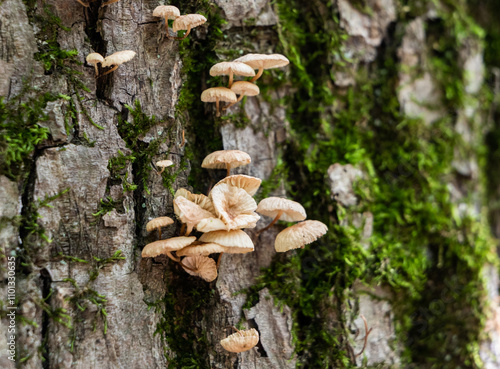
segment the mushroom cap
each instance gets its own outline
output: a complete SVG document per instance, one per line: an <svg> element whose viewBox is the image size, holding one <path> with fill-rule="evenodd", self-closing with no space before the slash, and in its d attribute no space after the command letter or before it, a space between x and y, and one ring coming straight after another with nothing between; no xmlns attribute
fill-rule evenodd
<svg viewBox="0 0 500 369"><path fill-rule="evenodd" d="M301 221L307 218L306 212L302 205L299 203L288 199L276 197L270 197L264 199L260 201L256 210L260 214L274 218L277 216L280 211L284 211L280 217L280 219L285 221L292 222Z"/></svg>
<svg viewBox="0 0 500 369"><path fill-rule="evenodd" d="M144 248L142 252L142 257L155 257L164 254L168 252L175 251L179 250L193 243L196 239L196 237L192 236L190 237L175 237L168 239L155 241L155 242L147 244Z"/></svg>
<svg viewBox="0 0 500 369"><path fill-rule="evenodd" d="M261 69L259 68L268 69L286 66L289 64L289 60L284 56L280 54L248 54L234 60L236 62L242 62L250 66L255 69Z"/></svg>
<svg viewBox="0 0 500 369"><path fill-rule="evenodd" d="M192 226L196 226L202 219L214 217L215 215L205 210L198 205L191 201L181 196L176 197L178 198L174 198L174 205L177 207L178 211L176 214L182 222Z"/></svg>
<svg viewBox="0 0 500 369"><path fill-rule="evenodd" d="M107 67L113 65L120 65L124 63L129 61L135 57L136 53L135 51L129 50L123 50L125 51L120 51L112 54L106 57L102 63L102 67Z"/></svg>
<svg viewBox="0 0 500 369"><path fill-rule="evenodd" d="M237 95L251 96L255 96L259 94L260 90L258 86L253 83L245 81L237 81L232 84L231 89Z"/></svg>
<svg viewBox="0 0 500 369"><path fill-rule="evenodd" d="M198 239L202 242L213 243L211 242L230 248L230 251L225 252L236 253L239 249L243 253L253 251L254 247L253 243L251 239L245 232L241 230L237 230L225 231L216 231L205 233Z"/></svg>
<svg viewBox="0 0 500 369"><path fill-rule="evenodd" d="M203 91L201 95L201 101L206 102L213 102L220 101L233 103L237 101L236 95L231 89L224 87L214 87Z"/></svg>
<svg viewBox="0 0 500 369"><path fill-rule="evenodd" d="M312 220L308 220L296 224L285 229L278 234L275 241L275 250L278 252L283 252L298 248L303 248L305 245L313 242L323 235L328 231L328 227L320 221Z"/></svg>
<svg viewBox="0 0 500 369"><path fill-rule="evenodd" d="M160 5L155 8L153 12L153 16L158 17L162 17L166 19L175 19L179 17L180 16L180 12L178 8L174 6L168 5Z"/></svg>
<svg viewBox="0 0 500 369"><path fill-rule="evenodd" d="M232 73L236 75L247 77L251 77L255 76L255 72L253 68L248 65L244 63L238 62L220 62L211 67L210 72L209 72L211 76L228 75Z"/></svg>
<svg viewBox="0 0 500 369"><path fill-rule="evenodd" d="M240 166L249 164L251 161L251 157L246 153L242 151L236 150L219 150L221 151L216 151L210 154L205 157L202 163L202 168L215 169L225 169L227 164L230 164L230 168L232 169Z"/></svg>
<svg viewBox="0 0 500 369"><path fill-rule="evenodd" d="M247 351L256 346L259 341L259 334L257 330L252 328L248 330L241 330L231 335L220 341L220 342L224 349L228 351L237 353Z"/></svg>
<svg viewBox="0 0 500 369"><path fill-rule="evenodd" d="M153 219L146 224L146 228L147 232L150 232L156 229L160 228L165 227L174 223L173 219L169 217L159 217Z"/></svg>
<svg viewBox="0 0 500 369"><path fill-rule="evenodd" d="M228 230L239 228L254 228L260 218L255 212L257 205L254 199L243 189L229 185L225 183L222 183L215 186L210 193L210 197L214 206L216 214L227 226Z"/></svg>
<svg viewBox="0 0 500 369"><path fill-rule="evenodd" d="M221 230L228 230L226 223L224 223L221 219L213 217L214 218L206 218L201 220L197 225L197 230L204 233L216 231Z"/></svg>
<svg viewBox="0 0 500 369"><path fill-rule="evenodd" d="M194 256L189 256L182 259L182 263L188 267L194 269L194 270L183 268L188 274L199 277L203 279L209 283L217 278L217 269L216 264L214 260L205 256L196 255Z"/></svg>
<svg viewBox="0 0 500 369"><path fill-rule="evenodd" d="M220 253L224 253L227 247L214 243L203 243L198 241L180 250L175 254L178 256L191 256L198 255L207 256L211 254Z"/></svg>
<svg viewBox="0 0 500 369"><path fill-rule="evenodd" d="M176 32L180 30L187 30L187 29L196 27L203 24L207 21L206 17L200 14L186 14L188 15L184 15L177 17L173 23L172 28L174 32Z"/></svg>
<svg viewBox="0 0 500 369"><path fill-rule="evenodd" d="M86 59L87 63L92 64L102 63L104 61L104 57L98 53L91 53L87 55Z"/></svg>
<svg viewBox="0 0 500 369"><path fill-rule="evenodd" d="M255 195L259 188L262 181L260 178L244 175L232 175L226 177L217 183L216 186L222 183L225 183L232 186L240 188L244 190L251 196Z"/></svg>
<svg viewBox="0 0 500 369"><path fill-rule="evenodd" d="M181 196L193 202L198 205L203 209L215 215L215 210L212 202L209 197L202 194L194 194L184 188L179 188L174 195L174 199ZM178 211L174 202L174 210L177 215Z"/></svg>
<svg viewBox="0 0 500 369"><path fill-rule="evenodd" d="M173 165L173 162L170 160L163 160L156 162L156 166L163 168L168 167Z"/></svg>

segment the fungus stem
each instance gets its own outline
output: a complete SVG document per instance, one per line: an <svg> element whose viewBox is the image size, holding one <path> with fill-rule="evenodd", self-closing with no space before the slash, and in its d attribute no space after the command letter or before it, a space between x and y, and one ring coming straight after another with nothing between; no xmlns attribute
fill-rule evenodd
<svg viewBox="0 0 500 369"><path fill-rule="evenodd" d="M221 261L222 255L225 253L221 252L219 255L216 266L216 267L218 271L219 267Z"/></svg>
<svg viewBox="0 0 500 369"><path fill-rule="evenodd" d="M264 69L262 68L260 68L258 72L250 81L250 82L254 82L258 79L260 78L263 73Z"/></svg>
<svg viewBox="0 0 500 369"><path fill-rule="evenodd" d="M233 326L232 328L237 332L240 333L240 329L239 331L236 327Z"/></svg>
<svg viewBox="0 0 500 369"><path fill-rule="evenodd" d="M190 27L186 30L186 34L185 32L184 36L180 37L170 37L176 40L182 40L186 38L190 33L191 29L191 27Z"/></svg>
<svg viewBox="0 0 500 369"><path fill-rule="evenodd" d="M184 233L186 226L186 225L184 222L181 227L180 234L182 235Z"/></svg>
<svg viewBox="0 0 500 369"><path fill-rule="evenodd" d="M231 70L229 74L229 77L228 88L232 88L231 87L233 83L233 71Z"/></svg>
<svg viewBox="0 0 500 369"><path fill-rule="evenodd" d="M109 1L102 3L101 7L102 6L106 6L108 5L116 2L120 0L109 0Z"/></svg>
<svg viewBox="0 0 500 369"><path fill-rule="evenodd" d="M216 97L216 117L219 117L220 116L219 105L219 99L220 98Z"/></svg>
<svg viewBox="0 0 500 369"><path fill-rule="evenodd" d="M244 96L247 96L243 94L240 94L236 102L232 103L227 106L221 109L224 111L228 109L232 106L236 104L242 100Z"/></svg>
<svg viewBox="0 0 500 369"><path fill-rule="evenodd" d="M180 258L177 258L173 256L170 252L166 252L166 254L169 258L178 263L181 262Z"/></svg>
<svg viewBox="0 0 500 369"><path fill-rule="evenodd" d="M280 210L277 215L274 219L269 225L262 229L257 232L257 234L259 234L270 228L272 226L279 220L283 212L283 210Z"/></svg>
<svg viewBox="0 0 500 369"><path fill-rule="evenodd" d="M360 356L364 351L366 347L368 337L372 330L373 329L368 329L368 325L366 320L364 316L362 315L360 315L364 322L365 330L364 344L362 350L357 354L354 356L356 357Z"/></svg>
<svg viewBox="0 0 500 369"><path fill-rule="evenodd" d="M78 2L85 7L89 7L89 4L87 4L80 0L77 0L77 2Z"/></svg>
<svg viewBox="0 0 500 369"><path fill-rule="evenodd" d="M230 176L230 173L231 167L229 163L226 163L227 173L226 172L226 177Z"/></svg>
<svg viewBox="0 0 500 369"><path fill-rule="evenodd" d="M101 77L106 75L116 70L119 66L120 65L116 65L108 71L101 75Z"/></svg>
<svg viewBox="0 0 500 369"><path fill-rule="evenodd" d="M192 224L188 224L187 227L185 235L185 237L190 236L188 235L192 232L193 226Z"/></svg>
<svg viewBox="0 0 500 369"><path fill-rule="evenodd" d="M161 240L162 236L161 227L158 228L158 232L159 238L157 239Z"/></svg>
<svg viewBox="0 0 500 369"><path fill-rule="evenodd" d="M96 76L97 79L99 75L98 70L98 66L96 62L94 65Z"/></svg>

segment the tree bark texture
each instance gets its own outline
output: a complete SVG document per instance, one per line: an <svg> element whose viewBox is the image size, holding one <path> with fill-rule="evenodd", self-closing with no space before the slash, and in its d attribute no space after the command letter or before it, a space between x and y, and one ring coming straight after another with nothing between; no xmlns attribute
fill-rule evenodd
<svg viewBox="0 0 500 369"><path fill-rule="evenodd" d="M499 31L481 14L493 8L485 1L473 17L465 1L339 0L332 1L206 0L173 1L183 14L200 12L209 19L181 42L166 38L164 21L152 16L153 8L164 3L151 0L123 0L101 7L102 0L90 1L87 8L73 0L0 0L0 150L0 255L4 259L0 348L0 368L350 368L500 368L500 309L497 240L500 235L498 163L500 135L498 120L499 67L487 55L495 52L493 38ZM141 259L141 249L157 236L146 232L145 223L157 216L173 216L173 193L182 186L205 194L225 173L200 169L202 159L213 150L236 149L250 153L252 164L235 171L264 179L258 198L284 195L304 204L309 217L329 224L329 235L304 250L277 255L272 245L284 222L260 234L249 230L256 252L242 255L223 254L218 279L210 284L189 275L167 258ZM222 85L226 80L209 76L210 65L249 53L282 53L291 60L285 69L266 71L258 83L262 95L248 98L217 118L213 104L204 104L198 99L204 88ZM258 347L240 354L226 353L218 342L232 332L232 326L255 328L261 333ZM106 56L121 50L135 50L136 58L99 79L84 57L92 51ZM16 257L16 361L8 359L8 259ZM161 174L153 164L162 158L175 163ZM164 239L179 234L180 221L165 230ZM260 219L257 230L271 220Z"/></svg>

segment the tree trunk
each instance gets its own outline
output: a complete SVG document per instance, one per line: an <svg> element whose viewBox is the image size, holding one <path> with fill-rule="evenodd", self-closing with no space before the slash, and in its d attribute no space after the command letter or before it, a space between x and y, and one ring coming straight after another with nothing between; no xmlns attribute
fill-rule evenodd
<svg viewBox="0 0 500 369"><path fill-rule="evenodd" d="M4 257L0 348L1 368L338 368L343 367L500 368L500 310L497 239L500 235L498 158L500 137L498 98L498 80L500 29L485 14L495 14L492 2L484 1L471 18L466 2L379 0L245 1L203 0L173 1L183 14L202 13L209 19L182 41L166 38L164 21L152 16L157 0L123 0L101 7L103 1L41 0L0 0L0 94L0 256ZM141 250L157 236L146 232L145 223L157 216L173 216L173 193L182 186L205 195L226 172L201 169L201 161L211 151L234 148L251 154L252 163L235 171L264 179L257 197L284 196L303 203L309 218L328 224L329 234L302 250L277 255L273 247L275 237L286 225L280 222L261 234L247 230L255 243L255 253L223 255L217 280L209 283L191 276L166 257L141 258ZM214 105L200 102L201 92L208 87L222 86L227 80L208 76L211 65L250 53L282 53L291 60L287 68L267 70L257 82L262 95L244 99L217 118ZM232 333L232 327L258 329L261 338L256 348L240 354L226 353L218 341ZM85 56L94 51L104 56L130 49L138 55L109 74L86 63ZM15 260L15 301L10 289L10 260ZM175 164L161 173L153 163L168 158ZM164 238L180 235L180 222L164 230ZM256 229L263 228L271 219L262 218ZM15 311L15 333L9 330ZM10 350L14 341L15 361Z"/></svg>

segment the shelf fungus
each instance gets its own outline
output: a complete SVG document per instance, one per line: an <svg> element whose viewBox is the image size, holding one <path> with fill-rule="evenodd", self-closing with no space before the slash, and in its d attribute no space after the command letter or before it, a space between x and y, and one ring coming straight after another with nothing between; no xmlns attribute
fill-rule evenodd
<svg viewBox="0 0 500 369"><path fill-rule="evenodd" d="M171 252L180 250L196 241L196 237L192 236L193 237L175 237L164 240L160 240L147 244L144 248L141 254L143 258L150 257L156 257L162 255L167 255L171 259L179 263L179 259L174 257Z"/></svg>
<svg viewBox="0 0 500 369"><path fill-rule="evenodd" d="M147 232L151 232L156 229L158 230L158 238L161 239L161 228L166 227L174 223L173 219L169 217L159 217L153 219L146 224L146 228Z"/></svg>
<svg viewBox="0 0 500 369"><path fill-rule="evenodd" d="M181 30L186 30L184 36L180 37L175 37L174 39L182 40L187 37L190 33L191 29L199 26L205 23L207 20L203 15L199 14L186 14L188 15L183 15L176 18L173 23L172 28L175 33Z"/></svg>
<svg viewBox="0 0 500 369"><path fill-rule="evenodd" d="M250 82L254 82L261 77L264 70L274 68L283 67L289 64L289 60L284 56L280 54L269 54L271 55L263 54L248 54L234 60L234 62L241 62L247 64L253 68L258 69L258 73L255 76Z"/></svg>
<svg viewBox="0 0 500 369"><path fill-rule="evenodd" d="M191 275L199 277L203 279L208 282L211 282L217 278L217 269L216 264L214 260L208 257L199 255L193 256L187 256L181 260L181 265L186 272Z"/></svg>
<svg viewBox="0 0 500 369"><path fill-rule="evenodd" d="M104 61L104 57L98 53L90 53L86 58L87 63L94 66L96 75L97 78L99 73L98 70L98 65L96 64L103 63Z"/></svg>
<svg viewBox="0 0 500 369"><path fill-rule="evenodd" d="M306 245L315 241L324 235L328 231L328 227L320 221L312 220L307 220L289 227L280 232L275 239L275 250L278 252L285 252L293 249L302 248Z"/></svg>
<svg viewBox="0 0 500 369"><path fill-rule="evenodd" d="M224 349L230 352L238 353L242 352L247 351L256 346L259 341L259 334L257 330L252 328L248 330L237 330L237 332L231 335L220 341L221 344Z"/></svg>
<svg viewBox="0 0 500 369"><path fill-rule="evenodd" d="M120 65L131 60L135 57L136 53L136 52L129 50L123 50L125 51L120 51L110 55L105 58L101 65L103 68L108 67L113 67L102 75L102 76L106 75L112 72L117 69Z"/></svg>
<svg viewBox="0 0 500 369"><path fill-rule="evenodd" d="M216 116L219 117L220 115L220 111L219 106L221 101L222 102L235 103L237 100L236 94L231 89L223 87L213 87L215 88L210 88L202 92L201 97L201 101L206 102L216 102Z"/></svg>
<svg viewBox="0 0 500 369"><path fill-rule="evenodd" d="M213 152L205 157L202 163L202 168L213 169L227 169L227 176L231 175L230 174L230 170L240 166L246 165L251 163L251 157L246 153L242 151L238 150L221 150Z"/></svg>
<svg viewBox="0 0 500 369"><path fill-rule="evenodd" d="M229 77L228 88L232 88L234 75L238 76L249 77L254 77L255 73L254 69L250 66L244 63L238 62L220 62L211 67L209 74L212 76L228 75Z"/></svg>
<svg viewBox="0 0 500 369"><path fill-rule="evenodd" d="M259 203L256 211L260 214L273 218L273 221L266 227L259 231L260 233L268 229L280 219L289 222L295 222L304 220L307 216L305 210L301 204L297 202L288 199L276 197L271 197L261 200Z"/></svg>
<svg viewBox="0 0 500 369"><path fill-rule="evenodd" d="M167 38L172 38L169 34L169 26L168 21L170 20L174 20L180 16L180 12L178 8L174 6L166 5L161 5L157 7L156 7L153 12L153 16L157 17L161 17L165 19L166 32Z"/></svg>

